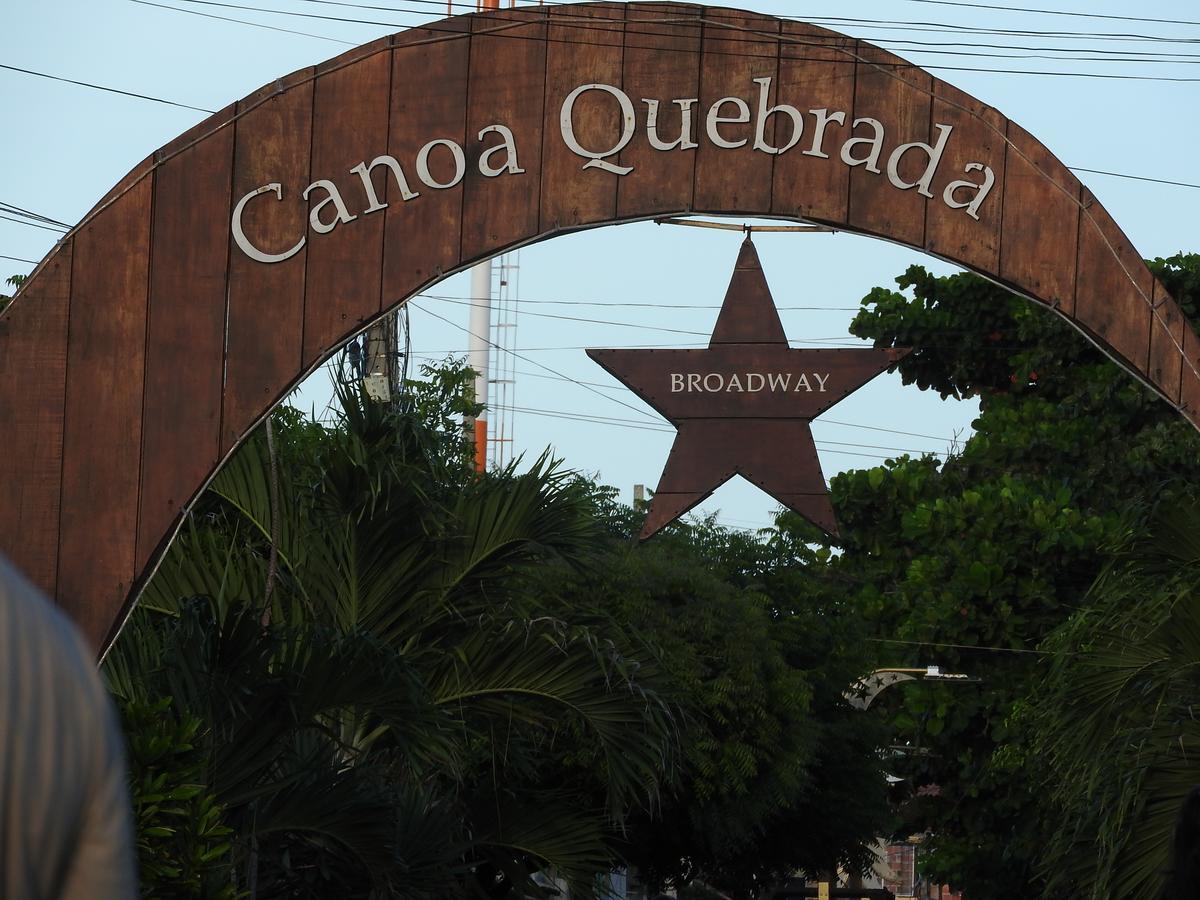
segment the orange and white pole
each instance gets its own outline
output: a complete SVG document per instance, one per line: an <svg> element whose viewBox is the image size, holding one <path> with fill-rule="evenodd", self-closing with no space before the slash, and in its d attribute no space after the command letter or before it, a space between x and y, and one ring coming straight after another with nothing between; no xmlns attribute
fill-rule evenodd
<svg viewBox="0 0 1200 900"><path fill-rule="evenodd" d="M486 467L488 439L487 416L488 391L490 376L492 277L492 261L488 260L474 266L471 270L471 298L469 328L468 365L475 371L474 401L485 406L474 419L474 454L476 470L482 472Z"/></svg>
<svg viewBox="0 0 1200 900"><path fill-rule="evenodd" d="M468 363L475 372L474 395L475 402L484 405L484 409L478 414L473 423L474 463L477 471L482 472L487 468L488 432L487 408L490 376L492 283L492 261L488 260L473 267L471 271L471 298L469 330ZM499 9L499 0L477 0L477 10Z"/></svg>

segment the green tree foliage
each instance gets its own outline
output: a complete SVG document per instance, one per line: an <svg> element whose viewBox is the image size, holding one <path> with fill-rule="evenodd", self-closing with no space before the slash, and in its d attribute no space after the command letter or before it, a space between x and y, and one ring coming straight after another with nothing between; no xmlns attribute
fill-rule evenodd
<svg viewBox="0 0 1200 900"><path fill-rule="evenodd" d="M649 801L669 764L672 711L656 690L655 665L617 629L591 627L538 613L518 589L517 573L543 564L584 565L595 533L587 491L545 459L520 476L510 471L476 478L458 452L460 445L415 410L434 395L414 390L396 412L343 390L344 422L329 431L285 416L275 421L280 516L273 522L270 453L261 435L248 442L214 480L208 497L173 547L106 663L108 680L126 708L135 711L171 698L161 714L168 734L185 735L203 764L199 785L221 810L221 824L231 829L227 880L246 896L428 897L542 895L530 875L552 869L587 897L594 874L612 865L608 824ZM589 747L603 776L596 784L559 779L563 746ZM169 809L143 816L148 838L169 824ZM134 780L153 778L153 765L136 764Z"/></svg>
<svg viewBox="0 0 1200 900"><path fill-rule="evenodd" d="M330 431L287 409L273 416L278 517L272 511L271 452L262 434L246 444L219 475L146 592L133 622L109 656L106 672L141 741L163 746L158 756L134 757L134 780L147 785L140 818L144 857L155 867L147 895L187 894L198 883L196 866L175 857L204 857L208 882L245 896L541 897L531 873L564 875L579 898L595 889L594 874L628 864L659 885L711 882L728 895L750 897L786 873L862 866L888 812L876 747L885 739L878 722L849 707L842 692L873 663L857 612L806 568L828 561L829 552L802 539L750 535L705 524L677 527L648 546L632 542L641 515L613 501L614 493L538 460L528 472L476 475L458 423L467 370L452 366L409 388L398 414L344 395L344 422ZM179 782L219 815L219 844L179 827L177 805L153 805ZM199 767L175 778L162 756Z"/></svg>
<svg viewBox="0 0 1200 900"><path fill-rule="evenodd" d="M173 716L169 697L153 704L131 700L122 704L122 726L128 738L128 760L139 863L139 876L144 895L158 897L192 897L231 898L236 895L226 870L231 830L220 822L223 810L207 786L203 752L198 741L203 722L194 716Z"/></svg>
<svg viewBox="0 0 1200 900"><path fill-rule="evenodd" d="M21 284L25 281L26 276L20 275L9 276L5 281L5 284L14 288L19 288ZM0 294L0 312L3 312L13 298L10 295Z"/></svg>
<svg viewBox="0 0 1200 900"><path fill-rule="evenodd" d="M1041 788L1060 827L1047 833L1039 868L1049 891L1094 900L1111 897L1150 900L1162 897L1174 827L1185 798L1200 782L1200 724L1194 714L1200 676L1200 504L1169 505L1158 513L1147 532L1129 535L1091 590L1088 605L1052 634L1044 646L1054 653L1037 692L1021 713L1033 738L1026 760L1042 777ZM1172 900L1194 895L1195 884L1189 893L1167 895Z"/></svg>
<svg viewBox="0 0 1200 900"><path fill-rule="evenodd" d="M842 693L871 665L850 610L820 602L802 568L815 551L802 542L792 545L718 527L711 521L677 525L644 546L631 541L641 519L600 496L597 502L610 526L602 568L578 578L560 571L543 572L535 583L564 585L559 596L570 611L592 610L626 623L653 645L683 716L680 733L681 761L655 809L638 812L627 822L623 853L642 879L660 889L704 881L733 897L758 897L764 887L800 869L814 876L843 864L855 870L870 864L870 846L888 818L885 784L876 751L884 736L879 722L849 707Z"/></svg>
<svg viewBox="0 0 1200 900"><path fill-rule="evenodd" d="M904 458L874 469L845 473L832 480L833 501L843 529L842 551L830 557L823 577L841 587L869 621L891 664L933 664L983 677L981 686L917 684L886 697L899 742L911 750L896 766L918 793L904 807L904 832L932 831L931 875L965 888L973 899L1027 895L1042 885L1035 866L1043 838L1057 827L1039 806L1023 762L1032 735L1015 712L1030 691L1038 654L1038 644L1087 600L1087 591L1111 545L1130 529L1129 505L1188 494L1200 479L1200 440L1174 410L1110 361L1059 318L973 275L935 277L915 266L898 279L899 291L874 289L851 330L882 345L915 348L898 368L905 381L952 398L977 397L981 407L974 434L946 461ZM1190 317L1197 310L1200 257L1183 255L1151 264ZM784 516L783 531L814 537L804 524Z"/></svg>

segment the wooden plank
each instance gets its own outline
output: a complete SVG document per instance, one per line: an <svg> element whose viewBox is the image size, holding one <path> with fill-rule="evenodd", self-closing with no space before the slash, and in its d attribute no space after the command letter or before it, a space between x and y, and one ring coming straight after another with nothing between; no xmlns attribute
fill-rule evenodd
<svg viewBox="0 0 1200 900"><path fill-rule="evenodd" d="M1155 278L1153 286L1153 299L1156 315L1151 324L1151 337L1148 376L1172 404L1179 406L1184 334L1187 325L1180 309L1159 281Z"/></svg>
<svg viewBox="0 0 1200 900"><path fill-rule="evenodd" d="M301 367L305 272L307 245L283 262L266 263L253 260L236 245L231 245L221 452L227 453L295 378ZM308 226L308 205L301 195L309 183L313 88L309 69L276 86L267 86L240 103L238 109L250 109L237 123L232 198L234 202L266 184L281 184L282 201L269 192L245 206L242 227L252 245L266 253L282 255L302 239L312 239ZM253 108L266 95L269 99Z"/></svg>
<svg viewBox="0 0 1200 900"><path fill-rule="evenodd" d="M1184 348L1180 396L1181 411L1196 427L1200 429L1200 338L1190 326L1184 325Z"/></svg>
<svg viewBox="0 0 1200 900"><path fill-rule="evenodd" d="M777 103L780 23L777 19L723 9L708 8L703 11L700 92L697 114L698 141L694 203L700 212L761 214L770 211L774 155L755 149L754 120L760 89L754 78L771 78L768 104ZM706 127L710 109L724 98L739 98L749 107L744 112L735 103L722 103L716 114L720 117L738 117L748 111L750 122L714 124L720 138L730 143L745 142L732 150L714 143Z"/></svg>
<svg viewBox="0 0 1200 900"><path fill-rule="evenodd" d="M233 121L239 105L234 102L183 132L166 144L153 154L154 162L159 166L179 153L223 130L232 130Z"/></svg>
<svg viewBox="0 0 1200 900"><path fill-rule="evenodd" d="M547 16L544 9L507 9L472 17L467 125L467 140L474 145L469 158L473 161L481 145L475 144L481 130L496 123L509 127L516 138L519 165L526 173L485 177L476 165L468 165L464 183L464 205L462 235L462 261L483 260L539 231L541 146L531 137L540 133L544 112Z"/></svg>
<svg viewBox="0 0 1200 900"><path fill-rule="evenodd" d="M100 209L122 195L141 180L148 177L153 170L157 154L151 154L142 160L135 166L94 205L80 222L97 213Z"/></svg>
<svg viewBox="0 0 1200 900"><path fill-rule="evenodd" d="M0 319L0 432L4 433L0 478L0 551L49 597L56 594L68 312L70 302L73 241L68 238L53 254Z"/></svg>
<svg viewBox="0 0 1200 900"><path fill-rule="evenodd" d="M229 259L230 184L234 144L233 128L225 128L162 163L156 173L146 357L146 378L142 444L143 458L135 567L140 573L219 459L226 282Z"/></svg>
<svg viewBox="0 0 1200 900"><path fill-rule="evenodd" d="M1003 215L1003 182L1007 144L1005 138L1006 119L999 112L952 86L935 79L933 83L934 98L932 113L933 123L952 128L930 189L934 199L927 201L925 248L929 251L978 271L994 273L999 265L1000 237ZM963 181L981 185L987 183L984 170L967 171L967 165L984 165L993 174L994 181L975 209L950 207L943 199L951 183ZM979 198L982 191L956 185L950 198L956 203L970 203Z"/></svg>
<svg viewBox="0 0 1200 900"><path fill-rule="evenodd" d="M1084 210L1081 225L1074 318L1093 334L1097 335L1138 371L1144 373L1148 370L1151 333L1153 278L1139 254L1091 192L1084 187L1082 201Z"/></svg>
<svg viewBox="0 0 1200 900"><path fill-rule="evenodd" d="M412 190L421 195L405 202L391 175L387 174L387 200L382 300L385 308L409 296L414 290L457 268L460 259L463 188L461 184L447 189L429 189L418 181L414 163L421 148L431 139L448 139L466 147L465 116L469 46L469 21L451 20L438 24L438 31L411 29L395 37L404 43L393 48L391 106L387 153L399 161ZM377 170L374 181L382 189L385 173Z"/></svg>
<svg viewBox="0 0 1200 900"><path fill-rule="evenodd" d="M135 567L140 462L152 185L151 179L143 179L75 234L67 361L57 601L73 618L93 646L99 646L122 611L137 573Z"/></svg>
<svg viewBox="0 0 1200 900"><path fill-rule="evenodd" d="M540 231L556 231L609 220L615 216L618 186L622 176L597 166L583 168L591 162L571 151L563 137L565 125L561 121L565 100L581 85L598 84L621 88L624 30L624 5L609 3L591 3L584 6L550 7L547 44L540 224ZM626 127L619 98L601 89L581 92L571 103L570 133L581 148L600 153L618 145ZM618 166L616 153L603 161L603 165Z"/></svg>
<svg viewBox="0 0 1200 900"><path fill-rule="evenodd" d="M842 112L844 118L853 108L857 41L804 23L783 21L778 89L781 96L804 116L804 132L799 143L775 160L772 211L776 214L818 222L841 224L846 221L850 170L839 158L840 146L849 135L850 119L841 124L826 117ZM774 147L783 147L791 131L791 121L776 115Z"/></svg>
<svg viewBox="0 0 1200 900"><path fill-rule="evenodd" d="M303 368L307 370L379 312L385 217L380 209L367 214L372 207L361 178L351 171L361 163L368 165L387 148L392 63L389 52L378 52L359 61L318 75L314 88L314 132L312 138L312 178L333 181L354 220L340 223L331 203L318 213L323 224L338 223L328 234L311 234L306 265ZM328 190L317 188L310 197L310 210L330 197ZM378 201L386 203L390 186L380 168Z"/></svg>
<svg viewBox="0 0 1200 900"><path fill-rule="evenodd" d="M634 3L627 8L622 76L625 92L636 105L638 126L629 144L620 152L619 165L632 167L632 171L618 180L617 217L631 219L689 211L692 207L696 148L661 151L650 145L645 124L648 107L644 99L659 100L656 133L660 141L670 145L682 137L683 114L673 100L698 98L701 31L698 6ZM695 104L689 111L692 142L698 141L703 123Z"/></svg>
<svg viewBox="0 0 1200 900"><path fill-rule="evenodd" d="M1073 264L1078 244L1079 213L1077 200L1080 188L1079 180L1041 144L1019 126L1009 120L1007 128L1008 150L1005 163L1002 237L999 272L1001 279L1032 297L1072 315L1075 303L1075 268Z"/></svg>
<svg viewBox="0 0 1200 900"><path fill-rule="evenodd" d="M924 246L926 201L917 188L901 189L889 181L888 162L891 154L904 143L929 142L932 78L903 59L861 42L858 51L861 59L856 69L854 120L869 118L881 122L886 138L876 161L854 166L850 176L850 197L847 222L856 230L919 247ZM919 179L928 161L919 151L903 154L899 161L898 173L902 182L913 183ZM853 159L870 159L871 146L857 143L850 149ZM876 134L870 124L864 123L851 130L851 137L872 137Z"/></svg>

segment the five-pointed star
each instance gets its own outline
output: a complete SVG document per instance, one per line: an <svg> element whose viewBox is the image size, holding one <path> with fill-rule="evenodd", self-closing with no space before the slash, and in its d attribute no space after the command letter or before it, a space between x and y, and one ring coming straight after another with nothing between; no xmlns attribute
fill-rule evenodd
<svg viewBox="0 0 1200 900"><path fill-rule="evenodd" d="M838 531L810 428L811 420L906 355L908 349L846 349L800 350L790 348L752 241L746 236L707 350L648 350L588 349L590 356L676 426L678 432L639 538L644 540L698 504L737 473L830 534Z"/></svg>

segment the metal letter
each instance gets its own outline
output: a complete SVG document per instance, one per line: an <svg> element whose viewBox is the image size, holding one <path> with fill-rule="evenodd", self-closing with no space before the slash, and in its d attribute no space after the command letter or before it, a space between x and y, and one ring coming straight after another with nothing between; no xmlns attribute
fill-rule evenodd
<svg viewBox="0 0 1200 900"><path fill-rule="evenodd" d="M310 225L313 231L323 234L331 232L339 222L350 222L358 217L350 214L335 184L329 180L319 179L308 186L302 194L303 199L307 200L311 192L316 188L320 188L326 191L328 196L315 205L311 210L309 215ZM320 218L320 211L330 203L334 204L337 214L336 218L328 224L323 223Z"/></svg>
<svg viewBox="0 0 1200 900"><path fill-rule="evenodd" d="M418 153L416 160L417 173L422 182L431 188L440 189L448 189L458 184L464 176L466 165L464 152L460 146L452 140L444 139L436 139L424 145ZM433 179L428 166L428 159L432 149L439 145L447 147L450 151L455 163L455 175L449 182L441 183Z"/></svg>
<svg viewBox="0 0 1200 900"><path fill-rule="evenodd" d="M984 175L984 181L982 185L966 180L957 180L948 184L943 193L943 200L950 208L965 208L971 217L978 220L978 209L994 185L995 177L993 170L989 167L977 162L970 162L964 168L966 172L975 171L982 171ZM962 188L972 188L976 190L976 195L974 199L965 203L959 202L954 199L955 192Z"/></svg>
<svg viewBox="0 0 1200 900"><path fill-rule="evenodd" d="M781 104L768 108L767 104L771 83L771 77L761 77L752 80L760 85L758 105L758 114L756 122L754 149L763 151L770 154L782 154L797 144L801 139L804 124L802 115L795 107L785 104ZM792 121L792 133L790 139L780 148L771 147L765 140L765 127L767 119L772 115L781 113L788 115Z"/></svg>
<svg viewBox="0 0 1200 900"><path fill-rule="evenodd" d="M808 155L823 158L829 158L829 155L823 152L823 143L826 127L830 121L844 126L846 114L842 111L836 111L829 115L827 108L809 109L809 112L817 118L811 145L809 149L802 151L804 155Z"/></svg>
<svg viewBox="0 0 1200 900"><path fill-rule="evenodd" d="M735 149L746 144L749 140L744 138L739 141L727 141L719 134L718 125L725 123L746 123L750 121L750 111L747 103L739 97L727 97L714 102L708 112L706 120L706 128L709 139L717 146L728 149ZM720 116L720 107L727 103L733 103L737 108L739 114L735 117Z"/></svg>
<svg viewBox="0 0 1200 900"><path fill-rule="evenodd" d="M481 154L478 165L481 173L487 177L495 177L507 172L511 174L520 174L526 171L518 166L517 151L514 135L508 127L500 124L495 124L486 127L479 132L478 139L482 141L486 133L493 132L501 135L503 142L487 149ZM488 164L488 159L501 150L507 150L507 158L505 164L497 168Z"/></svg>
<svg viewBox="0 0 1200 900"><path fill-rule="evenodd" d="M873 173L879 174L878 161L882 148L885 133L882 123L875 119L867 117L855 119L852 125L852 131L860 124L869 124L874 129L874 136L869 138L861 137L852 137L846 141L841 149L840 157L844 163L850 166L866 165L867 170ZM857 159L850 155L850 147L861 143L872 144L872 149L865 158Z"/></svg>
<svg viewBox="0 0 1200 900"><path fill-rule="evenodd" d="M695 149L698 145L692 138L692 122L691 107L698 102L697 98L673 100L673 103L681 107L681 124L680 137L672 143L663 142L659 137L657 131L657 118L659 106L659 100L643 98L643 102L648 105L647 122L647 135L650 145L655 149L661 151L668 151L677 147L681 149Z"/></svg>
<svg viewBox="0 0 1200 900"><path fill-rule="evenodd" d="M235 243L249 258L262 263L276 263L289 259L302 249L306 241L306 236L302 236L292 248L280 254L269 254L259 250L251 244L244 233L241 221L242 213L248 201L263 193L274 192L278 200L282 200L281 183L269 183L243 196L236 205L232 215L231 228Z"/></svg>
<svg viewBox="0 0 1200 900"><path fill-rule="evenodd" d="M360 176L369 204L368 208L363 211L364 215L386 208L388 204L382 202L378 199L370 174L377 165L385 165L390 169L401 192L402 199L408 201L420 195L416 192L411 191L398 161L390 155L377 156L368 166L362 162L349 171Z"/></svg>
<svg viewBox="0 0 1200 900"><path fill-rule="evenodd" d="M589 160L582 168L599 168L617 175L625 175L634 170L632 166L620 166L606 161L605 157L619 153L632 139L635 129L635 116L633 104L625 93L617 88L603 84L585 84L576 88L564 99L560 112L560 128L563 139L569 149L577 155ZM594 152L581 147L574 134L572 118L574 104L578 97L588 90L599 90L610 94L618 100L622 114L622 136L612 148L603 152Z"/></svg>
<svg viewBox="0 0 1200 900"><path fill-rule="evenodd" d="M934 198L928 189L935 174L948 139L953 127L941 124L933 124L939 133L936 143L932 146L923 142L913 142L900 145L890 154L887 166L888 179L893 185L903 190L919 187L918 193L928 198ZM915 182L906 182L899 177L898 167L901 159L906 152L913 149L923 151L928 157L929 161L920 178Z"/></svg>

